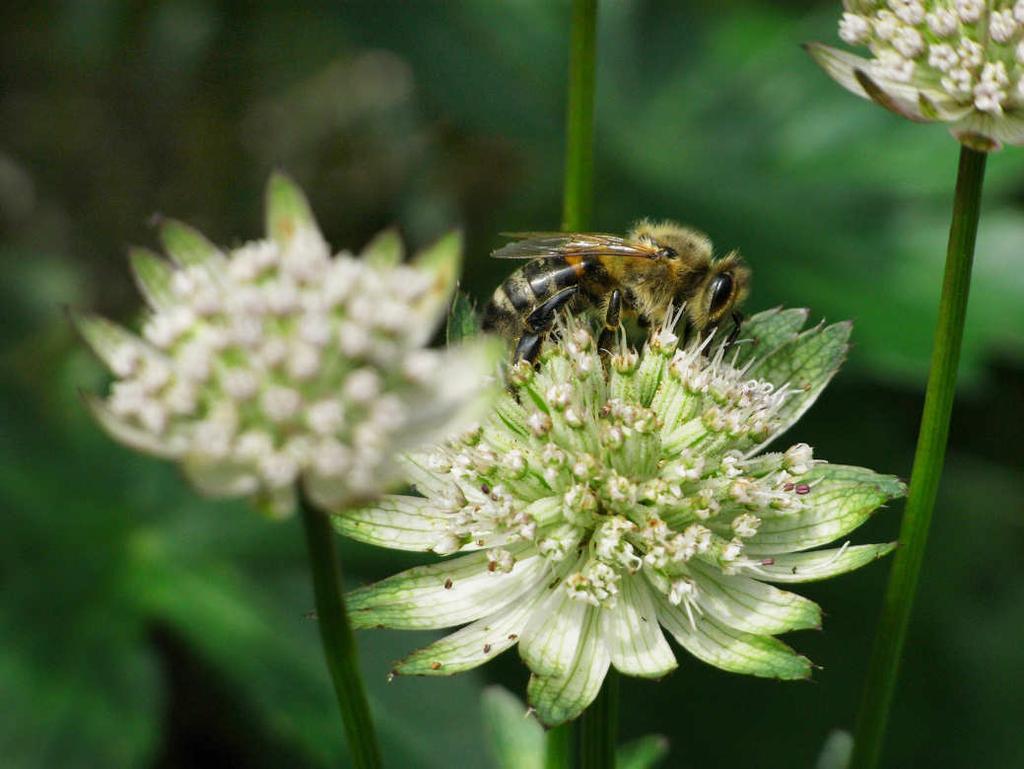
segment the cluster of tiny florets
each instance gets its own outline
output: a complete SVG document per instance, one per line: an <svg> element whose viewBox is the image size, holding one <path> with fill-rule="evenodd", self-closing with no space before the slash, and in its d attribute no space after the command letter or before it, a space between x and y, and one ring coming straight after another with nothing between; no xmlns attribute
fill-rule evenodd
<svg viewBox="0 0 1024 769"><path fill-rule="evenodd" d="M132 266L149 307L138 336L100 317L75 316L83 335L116 377L105 400L90 399L95 415L114 437L143 451L180 461L195 486L215 496L254 496L269 511L281 515L293 509L299 479L315 502L331 508L375 497L400 477L393 456L456 426L488 373L492 358L471 347L447 351L424 349L449 299L459 258L459 239L453 235L405 262L400 241L392 232L379 236L359 259L346 252L332 255L301 192L284 177L273 177L268 189L268 239L248 243L224 253L187 226L169 221L161 231L172 261L140 249L132 254Z"/></svg>
<svg viewBox="0 0 1024 769"><path fill-rule="evenodd" d="M431 472L449 480L441 495L447 523L433 550L445 554L465 548L491 548L490 570L508 571L515 559L507 548L527 540L551 563L572 563L562 584L571 597L596 606L614 606L623 574L644 573L652 585L693 617L701 605L698 561L728 574L757 571L762 562L745 554L745 541L756 534L764 516L791 514L801 510L810 487L800 479L814 464L811 448L799 443L783 453L749 456L777 428L779 412L788 391L748 377L727 362L723 349L709 355L707 346L678 349L678 339L666 328L653 337L643 357L624 346L603 363L589 329L571 319L561 333L561 341L547 349L538 370L522 363L511 371L511 393L498 405L496 417L431 453L425 460Z"/></svg>
<svg viewBox="0 0 1024 769"><path fill-rule="evenodd" d="M916 82L939 88L960 104L971 105L980 112L997 115L1024 102L1024 0L1007 0L992 2L981 0L884 0L848 0L839 25L839 35L848 45L866 45L874 56L870 68L875 76L902 83Z"/></svg>

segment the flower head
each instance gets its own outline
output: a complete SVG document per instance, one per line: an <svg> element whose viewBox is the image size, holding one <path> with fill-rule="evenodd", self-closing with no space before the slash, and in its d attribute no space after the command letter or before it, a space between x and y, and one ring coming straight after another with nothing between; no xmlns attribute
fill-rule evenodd
<svg viewBox="0 0 1024 769"><path fill-rule="evenodd" d="M839 23L839 37L850 46L867 46L873 58L866 59L820 44L810 44L809 52L831 77L852 92L915 121L948 123L956 139L978 151L991 151L1003 144L1024 144L1024 0L844 0L845 11Z"/></svg>
<svg viewBox="0 0 1024 769"><path fill-rule="evenodd" d="M393 455L433 440L475 414L475 393L496 361L493 346L483 342L446 352L423 349L447 306L455 285L460 257L460 238L451 234L406 264L397 235L382 233L358 259L345 252L332 256L301 191L283 176L274 175L267 188L267 239L247 243L225 254L188 226L170 220L162 225L161 236L172 262L143 249L132 252L132 268L149 307L140 337L103 318L79 314L74 319L83 336L116 377L107 398L87 398L94 415L114 438L147 453L179 461L190 479L201 490L215 496L252 496L273 514L287 514L294 508L296 483L301 479L314 502L336 508L374 497L398 479Z"/></svg>
<svg viewBox="0 0 1024 769"><path fill-rule="evenodd" d="M418 567L349 594L353 622L361 627L428 628L466 626L398 663L397 674L445 675L472 668L516 644L532 673L528 699L545 723L554 724L576 717L595 697L610 664L629 675L659 678L677 666L662 627L693 655L724 670L788 679L808 677L812 664L773 637L776 633L820 626L820 611L813 602L768 584L813 581L852 570L890 551L891 544L811 550L850 533L885 501L904 492L899 480L859 468L825 464L802 442L769 454L761 449L792 424L817 397L846 354L848 323L799 332L807 313L793 310L761 313L744 326L751 342L727 352L704 345L681 348L668 327L653 336L642 356L622 346L603 367L591 330L575 319L567 320L557 343L549 344L537 370L522 364L510 373L511 389L481 426L407 461L411 476L422 497L392 496L335 522L341 532L364 541L395 548L459 555L436 564Z"/></svg>

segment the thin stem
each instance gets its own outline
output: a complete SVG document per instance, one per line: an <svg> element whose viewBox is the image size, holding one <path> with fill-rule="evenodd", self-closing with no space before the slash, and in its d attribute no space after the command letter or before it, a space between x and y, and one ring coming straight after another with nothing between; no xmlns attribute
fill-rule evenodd
<svg viewBox="0 0 1024 769"><path fill-rule="evenodd" d="M569 52L569 76L566 121L566 159L563 198L562 230L579 232L590 226L593 192L593 158L597 0L573 0L572 7ZM545 769L567 769L573 763L574 724L568 723L548 731L546 736Z"/></svg>
<svg viewBox="0 0 1024 769"><path fill-rule="evenodd" d="M896 552L871 659L858 721L851 769L874 769L879 761L911 611L919 577L945 456L967 305L984 174L987 155L962 146L940 303L929 376L907 503L900 533L900 547Z"/></svg>
<svg viewBox="0 0 1024 769"><path fill-rule="evenodd" d="M565 173L562 229L568 231L580 231L590 226L593 195L593 157L597 0L573 0L570 45L569 85L567 115L567 151Z"/></svg>
<svg viewBox="0 0 1024 769"><path fill-rule="evenodd" d="M573 765L573 749L574 725L570 722L546 731L545 762L544 769L565 769Z"/></svg>
<svg viewBox="0 0 1024 769"><path fill-rule="evenodd" d="M580 721L580 769L615 769L615 751L617 734L619 677L615 669L610 669L597 698L583 714Z"/></svg>
<svg viewBox="0 0 1024 769"><path fill-rule="evenodd" d="M359 669L358 654L343 597L341 571L334 544L334 535L327 516L313 506L302 493L300 503L312 573L318 622L324 653L335 691L353 764L358 769L379 769L382 765L377 739Z"/></svg>

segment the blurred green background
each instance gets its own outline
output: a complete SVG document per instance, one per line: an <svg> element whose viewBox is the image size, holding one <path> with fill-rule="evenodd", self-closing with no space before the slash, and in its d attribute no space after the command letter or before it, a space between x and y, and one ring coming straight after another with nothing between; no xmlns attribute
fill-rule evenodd
<svg viewBox="0 0 1024 769"><path fill-rule="evenodd" d="M104 374L67 327L61 305L92 308L130 323L138 305L124 255L127 244L154 245L153 213L183 217L226 246L260 233L262 188L270 169L285 168L304 186L333 245L358 248L380 227L396 222L416 245L458 224L469 238L464 286L482 301L507 267L487 258L503 230L557 228L560 211L568 8L566 2L306 2L67 0L8 6L0 33L0 392L0 762L5 767L328 767L345 763L344 749L309 610L312 605L298 524L266 522L241 505L204 502L184 487L172 468L115 446L84 416L76 391L103 387ZM939 287L957 147L941 127L913 126L846 94L820 73L798 47L806 39L834 40L838 1L604 0L599 34L596 229L619 232L638 216L674 217L706 229L721 249L740 248L756 271L750 311L781 304L812 307L814 317L855 319L855 348L837 380L794 433L827 459L908 474ZM1024 152L1010 149L991 158L952 444L892 724L886 766L1023 767L1024 484ZM786 684L729 676L683 656L680 670L662 683L623 681L623 738L656 732L671 738L671 767L809 768L830 729L852 725L888 563L807 590L828 612L824 631L787 638L823 667L810 684ZM481 687L497 680L522 695L526 674L514 653L475 673L448 680L384 680L390 662L432 635L376 632L362 635L363 661L391 767L493 767L478 713ZM343 552L353 585L413 563L406 557L345 542ZM857 540L894 538L902 504L878 514Z"/></svg>

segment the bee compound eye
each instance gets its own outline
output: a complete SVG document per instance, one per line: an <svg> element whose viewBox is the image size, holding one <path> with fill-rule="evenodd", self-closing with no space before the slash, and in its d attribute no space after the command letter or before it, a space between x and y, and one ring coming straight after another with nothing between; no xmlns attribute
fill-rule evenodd
<svg viewBox="0 0 1024 769"><path fill-rule="evenodd" d="M717 315L726 307L733 294L734 282L731 273L724 273L715 277L712 282L710 288L710 301L709 310L712 315Z"/></svg>

